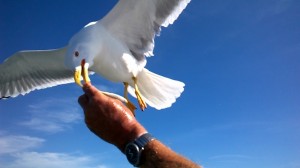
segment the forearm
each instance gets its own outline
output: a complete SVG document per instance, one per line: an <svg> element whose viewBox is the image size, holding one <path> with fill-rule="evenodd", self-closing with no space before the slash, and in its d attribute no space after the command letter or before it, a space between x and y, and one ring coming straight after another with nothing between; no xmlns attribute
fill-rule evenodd
<svg viewBox="0 0 300 168"><path fill-rule="evenodd" d="M144 150L142 154L141 163L142 163L141 168L200 168L202 167L178 154L173 151L157 140L153 140L146 145Z"/></svg>
<svg viewBox="0 0 300 168"><path fill-rule="evenodd" d="M132 142L133 143L137 141L141 146L140 150L136 149L138 156L138 162L132 164L137 165L140 163L142 168L200 168L200 166L185 158L177 154L157 140L150 139L147 142L147 136L145 137L146 130L134 117L131 111L120 102L104 95L93 86L89 84L85 84L83 88L85 94L81 96L78 101L84 110L86 124L91 131L104 140L118 147L122 151L126 151L127 158L131 156L132 162L136 161L130 148L126 149L128 143ZM144 151L141 151L142 147L144 147ZM131 144L134 146L137 144Z"/></svg>

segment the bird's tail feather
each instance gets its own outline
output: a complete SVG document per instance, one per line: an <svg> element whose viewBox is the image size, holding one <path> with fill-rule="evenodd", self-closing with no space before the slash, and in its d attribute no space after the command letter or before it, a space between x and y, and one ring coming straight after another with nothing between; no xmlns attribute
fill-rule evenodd
<svg viewBox="0 0 300 168"><path fill-rule="evenodd" d="M170 107L176 100L181 94L183 92L185 84L179 81L174 80L161 76L150 71L144 68L138 75L137 78L137 84L142 97L148 105L153 107L159 110L162 109ZM133 85L130 86L128 92L135 97L136 97L134 92Z"/></svg>

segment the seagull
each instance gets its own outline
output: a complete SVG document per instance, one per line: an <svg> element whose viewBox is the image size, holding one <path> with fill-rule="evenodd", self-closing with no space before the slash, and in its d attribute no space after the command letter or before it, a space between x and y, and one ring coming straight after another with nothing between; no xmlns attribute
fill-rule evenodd
<svg viewBox="0 0 300 168"><path fill-rule="evenodd" d="M148 57L153 56L154 44L155 37L160 35L161 27L167 27L173 23L187 6L190 0L119 0L110 12L100 20L90 23L85 26L71 38L67 46L58 49L48 50L19 51L4 61L0 66L0 98L15 97L19 95L24 95L32 91L74 82L83 87L81 82L90 83L89 75L95 73L113 82L120 82L124 84L124 97L108 92L103 93L109 96L116 98L126 103L127 107L134 111L135 107L128 97L128 93L137 99L139 105L141 110L145 110L148 105L159 110L170 107L183 92L185 83L165 77L154 73L145 68Z"/></svg>

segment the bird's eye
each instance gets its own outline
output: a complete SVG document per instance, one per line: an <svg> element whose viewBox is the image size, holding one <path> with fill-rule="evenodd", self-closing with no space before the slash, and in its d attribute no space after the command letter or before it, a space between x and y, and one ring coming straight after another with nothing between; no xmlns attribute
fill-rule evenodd
<svg viewBox="0 0 300 168"><path fill-rule="evenodd" d="M77 51L76 50L74 54L76 58L77 57L79 56L79 52Z"/></svg>

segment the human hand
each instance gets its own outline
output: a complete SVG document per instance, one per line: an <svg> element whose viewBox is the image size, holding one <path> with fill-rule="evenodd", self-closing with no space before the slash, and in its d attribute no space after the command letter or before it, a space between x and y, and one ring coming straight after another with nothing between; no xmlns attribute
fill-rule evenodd
<svg viewBox="0 0 300 168"><path fill-rule="evenodd" d="M84 94L79 97L78 101L84 111L86 125L92 132L102 139L116 146L123 152L126 144L131 141L135 139L141 135L147 132L143 126L137 121L130 110L123 104L120 101L106 96L93 86L87 82L83 87Z"/></svg>

